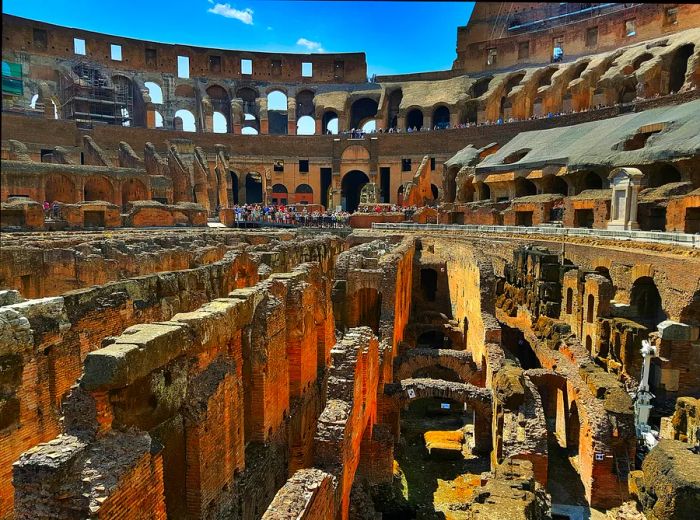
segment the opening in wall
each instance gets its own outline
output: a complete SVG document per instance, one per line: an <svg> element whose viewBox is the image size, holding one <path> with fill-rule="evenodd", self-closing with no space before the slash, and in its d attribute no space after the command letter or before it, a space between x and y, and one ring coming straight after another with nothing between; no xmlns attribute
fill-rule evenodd
<svg viewBox="0 0 700 520"><path fill-rule="evenodd" d="M248 59L241 59L241 74L246 75L252 75L252 69L253 65L252 60Z"/></svg>
<svg viewBox="0 0 700 520"><path fill-rule="evenodd" d="M490 48L488 49L487 50L487 66L493 66L497 64L497 49L495 48Z"/></svg>
<svg viewBox="0 0 700 520"><path fill-rule="evenodd" d="M308 173L309 171L309 160L299 160L299 172L302 173Z"/></svg>
<svg viewBox="0 0 700 520"><path fill-rule="evenodd" d="M74 53L80 55L86 55L86 47L85 40L83 39L78 38L74 38Z"/></svg>
<svg viewBox="0 0 700 520"><path fill-rule="evenodd" d="M121 45L114 44L110 44L110 48L111 58L114 61L122 61L122 49Z"/></svg>
<svg viewBox="0 0 700 520"><path fill-rule="evenodd" d="M189 57L185 56L177 56L177 73L179 78L190 78Z"/></svg>
<svg viewBox="0 0 700 520"><path fill-rule="evenodd" d="M301 69L302 73L302 77L312 77L313 75L313 64L310 62L302 62L302 66Z"/></svg>

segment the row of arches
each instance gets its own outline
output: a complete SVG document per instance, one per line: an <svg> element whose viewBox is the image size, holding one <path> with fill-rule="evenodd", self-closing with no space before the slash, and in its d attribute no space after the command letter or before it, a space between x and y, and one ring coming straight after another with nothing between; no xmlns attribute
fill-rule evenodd
<svg viewBox="0 0 700 520"><path fill-rule="evenodd" d="M77 188L76 183L66 175L58 174L49 174L46 178L44 186L45 200L52 202L56 201L70 204L82 201L103 201L114 203L120 201L123 206L132 201L149 199L148 189L145 183L138 179L133 178L122 181L120 187L116 187L106 176L90 176L85 179L81 193ZM116 196L119 191L121 195L119 200Z"/></svg>
<svg viewBox="0 0 700 520"><path fill-rule="evenodd" d="M314 204L314 198L313 189L310 185L303 183L298 185L293 192L294 197L289 198L289 192L287 188L284 184L278 183L272 186L271 202L274 204L286 204L290 203L307 204Z"/></svg>

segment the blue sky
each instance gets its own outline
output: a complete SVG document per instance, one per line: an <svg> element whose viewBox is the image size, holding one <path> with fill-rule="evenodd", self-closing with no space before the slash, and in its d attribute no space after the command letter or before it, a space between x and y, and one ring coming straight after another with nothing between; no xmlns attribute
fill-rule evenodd
<svg viewBox="0 0 700 520"><path fill-rule="evenodd" d="M180 43L210 47L279 52L366 52L369 74L389 74L450 69L455 56L457 26L467 24L474 2L299 1L201 0L98 0L3 0L3 12L56 24L123 36L172 43Z"/></svg>

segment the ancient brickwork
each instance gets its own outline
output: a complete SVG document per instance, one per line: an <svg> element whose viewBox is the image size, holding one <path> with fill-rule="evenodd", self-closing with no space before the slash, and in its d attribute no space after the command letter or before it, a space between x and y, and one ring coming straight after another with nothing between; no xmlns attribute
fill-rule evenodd
<svg viewBox="0 0 700 520"><path fill-rule="evenodd" d="M133 324L167 320L177 313L192 311L207 302L227 295L238 288L251 286L257 281L259 261L250 256L263 257L277 270L295 265L306 260L322 260L321 264L304 264L311 277L297 273L289 279L305 289L314 299L306 298L307 312L312 311L311 336L306 355L313 367L313 381L315 381L317 359L326 361L330 345L334 342L331 313L328 308L330 285L321 281L332 264L330 258L338 253L341 246L337 241L320 239L303 242L303 246L281 247L258 236L255 241L260 245L242 247L257 248L264 247L268 251L230 251L220 260L194 269L146 276L64 294L60 297L34 300L2 307L4 347L2 354L10 374L8 400L16 404L13 412L6 416L7 423L2 432L3 454L0 467L9 478L4 478L3 496L11 496L10 465L20 453L38 442L49 440L59 432L59 406L70 388L80 376L83 362L88 354L100 346L106 338L118 335ZM231 389L228 379L222 375L223 411L243 399L241 393ZM305 430L300 426L296 436L306 440L302 460L309 460L313 433L309 431L315 421L305 421ZM318 392L312 391L310 400L318 415L320 407ZM205 409L210 406L206 392L196 397ZM209 418L216 423L216 416L204 415L202 422ZM243 366L239 351L238 370ZM3 502L3 508L11 506L11 502ZM240 331L236 343L241 344Z"/></svg>

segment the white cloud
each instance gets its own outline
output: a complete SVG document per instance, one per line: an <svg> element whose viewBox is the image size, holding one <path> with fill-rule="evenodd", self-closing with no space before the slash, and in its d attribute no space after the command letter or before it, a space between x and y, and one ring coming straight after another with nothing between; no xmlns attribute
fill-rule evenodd
<svg viewBox="0 0 700 520"><path fill-rule="evenodd" d="M326 52L321 43L309 40L305 38L299 38L296 43L296 44L306 48L308 51L313 52L322 53Z"/></svg>
<svg viewBox="0 0 700 520"><path fill-rule="evenodd" d="M222 4L217 2L213 7L208 9L207 12L223 16L224 17L238 20L247 25L253 25L253 10L249 8L239 10L231 7L229 3Z"/></svg>

